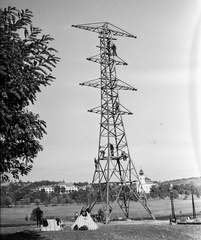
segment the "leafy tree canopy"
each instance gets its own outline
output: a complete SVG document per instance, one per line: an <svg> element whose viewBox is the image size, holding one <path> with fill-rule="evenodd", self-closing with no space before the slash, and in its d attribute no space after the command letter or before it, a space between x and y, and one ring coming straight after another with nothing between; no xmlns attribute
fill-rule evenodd
<svg viewBox="0 0 201 240"><path fill-rule="evenodd" d="M47 46L54 39L47 35L41 35L42 30L37 27L33 27L31 20L33 16L32 12L27 9L20 11L13 7L9 7L4 9L0 9L0 157L1 161L0 172L2 180L8 180L10 175L17 179L21 175L28 174L32 167L33 160L43 148L39 141L45 133L46 124L44 120L39 119L39 115L28 110L28 104L36 102L36 94L41 91L41 86L48 86L54 79L51 72L60 59L55 55L56 49Z"/></svg>

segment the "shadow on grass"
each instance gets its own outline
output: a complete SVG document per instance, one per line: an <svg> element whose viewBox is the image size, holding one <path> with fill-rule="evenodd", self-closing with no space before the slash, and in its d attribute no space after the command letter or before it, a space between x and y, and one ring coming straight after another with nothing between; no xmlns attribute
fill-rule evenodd
<svg viewBox="0 0 201 240"><path fill-rule="evenodd" d="M1 236L1 240L45 240L45 238L41 236L38 232L32 231L27 231L25 232L20 232L9 234L2 234Z"/></svg>

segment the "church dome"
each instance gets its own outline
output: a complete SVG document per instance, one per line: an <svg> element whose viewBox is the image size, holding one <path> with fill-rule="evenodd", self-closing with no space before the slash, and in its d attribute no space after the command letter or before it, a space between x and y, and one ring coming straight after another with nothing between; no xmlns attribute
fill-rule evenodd
<svg viewBox="0 0 201 240"><path fill-rule="evenodd" d="M140 176L144 175L144 173L142 169L141 169L139 173L139 175L142 175Z"/></svg>

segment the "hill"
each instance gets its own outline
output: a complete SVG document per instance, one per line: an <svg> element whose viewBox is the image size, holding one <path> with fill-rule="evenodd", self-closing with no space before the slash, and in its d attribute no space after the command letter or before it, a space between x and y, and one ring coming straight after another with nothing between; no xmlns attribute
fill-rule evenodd
<svg viewBox="0 0 201 240"><path fill-rule="evenodd" d="M165 181L162 183L167 183L175 185L188 184L192 186L199 187L197 186L201 186L201 177L191 177L193 178L188 178L178 179Z"/></svg>

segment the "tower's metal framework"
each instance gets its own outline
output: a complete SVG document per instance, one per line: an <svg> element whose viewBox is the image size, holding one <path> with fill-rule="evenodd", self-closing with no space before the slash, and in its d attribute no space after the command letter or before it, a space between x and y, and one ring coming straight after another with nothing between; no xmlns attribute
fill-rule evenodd
<svg viewBox="0 0 201 240"><path fill-rule="evenodd" d="M87 58L87 60L100 64L100 78L81 83L80 85L99 88L101 93L101 105L87 111L97 113L101 115L100 125L98 152L98 156L94 159L95 165L95 170L92 182L92 198L90 202L90 208L91 210L98 201L104 203L104 210L106 213L106 223L107 223L110 211L110 200L115 197L119 205L126 217L129 217L129 204L131 197L140 202L145 209L151 216L154 220L154 217L149 207L148 207L146 195L142 189L139 191L140 187L139 186L140 181L138 174L131 158L127 142L122 116L128 114L133 114L120 103L119 98L119 90L129 90L134 91L138 90L117 78L116 73L116 65L127 65L127 63L117 56L116 49L114 42L118 36L135 38L137 37L107 22L102 22L98 23L94 23L77 25L71 25L74 27L94 32L99 34L100 44L98 47L100 50L100 54Z"/></svg>

